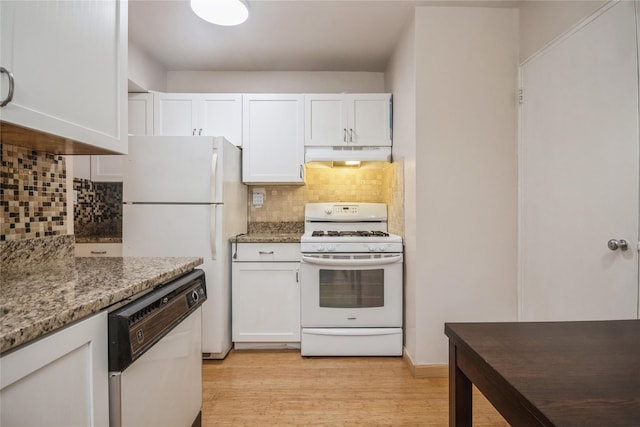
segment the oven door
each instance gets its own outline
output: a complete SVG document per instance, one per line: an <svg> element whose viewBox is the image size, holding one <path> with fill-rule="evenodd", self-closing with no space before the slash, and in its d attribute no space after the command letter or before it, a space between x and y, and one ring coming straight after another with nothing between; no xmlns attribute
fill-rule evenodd
<svg viewBox="0 0 640 427"><path fill-rule="evenodd" d="M403 255L398 253L388 254L318 254L306 253L302 255L301 272L301 327L402 327Z"/></svg>

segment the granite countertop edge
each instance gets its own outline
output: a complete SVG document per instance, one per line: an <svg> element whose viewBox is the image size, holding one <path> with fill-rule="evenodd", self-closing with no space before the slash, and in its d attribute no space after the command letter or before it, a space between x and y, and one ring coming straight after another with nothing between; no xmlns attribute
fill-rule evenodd
<svg viewBox="0 0 640 427"><path fill-rule="evenodd" d="M23 268L18 272L3 271L2 285L0 289L0 318L2 327L0 331L0 353L4 354L21 346L51 333L76 321L103 310L115 304L167 282L192 270L203 262L203 258L88 258L74 258L76 259L51 268L44 268L35 265L31 268Z"/></svg>
<svg viewBox="0 0 640 427"><path fill-rule="evenodd" d="M75 235L75 244L93 244L114 243L122 243L122 237L98 237L86 236L84 237Z"/></svg>
<svg viewBox="0 0 640 427"><path fill-rule="evenodd" d="M230 242L235 243L300 243L302 233L299 233L250 233L230 238Z"/></svg>

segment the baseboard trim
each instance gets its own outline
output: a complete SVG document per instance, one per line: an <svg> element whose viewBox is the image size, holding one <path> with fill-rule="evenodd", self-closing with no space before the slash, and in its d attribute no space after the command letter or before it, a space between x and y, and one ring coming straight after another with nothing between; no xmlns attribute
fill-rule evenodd
<svg viewBox="0 0 640 427"><path fill-rule="evenodd" d="M435 364L419 365L415 365L413 361L406 351L406 349L403 349L403 358L411 374L415 378L448 378L448 364Z"/></svg>

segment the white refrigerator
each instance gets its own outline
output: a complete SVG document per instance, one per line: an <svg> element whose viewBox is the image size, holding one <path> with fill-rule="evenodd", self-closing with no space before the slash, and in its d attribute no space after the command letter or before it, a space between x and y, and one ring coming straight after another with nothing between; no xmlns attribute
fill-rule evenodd
<svg viewBox="0 0 640 427"><path fill-rule="evenodd" d="M241 181L241 150L222 137L149 137L129 137L129 154L125 156L123 184L123 255L137 257L202 257L205 263L200 267L205 271L208 300L203 304L202 327L202 349L204 358L223 359L231 348L231 275L230 238L247 231L247 188Z"/></svg>

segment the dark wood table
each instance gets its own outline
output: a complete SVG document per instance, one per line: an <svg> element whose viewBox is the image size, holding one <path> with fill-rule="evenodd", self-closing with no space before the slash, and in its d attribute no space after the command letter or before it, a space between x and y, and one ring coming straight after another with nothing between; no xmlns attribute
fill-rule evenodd
<svg viewBox="0 0 640 427"><path fill-rule="evenodd" d="M512 426L640 426L640 320L613 321L516 323L445 323L445 333L449 338L449 386L450 426L472 426L472 384L476 386Z"/></svg>

